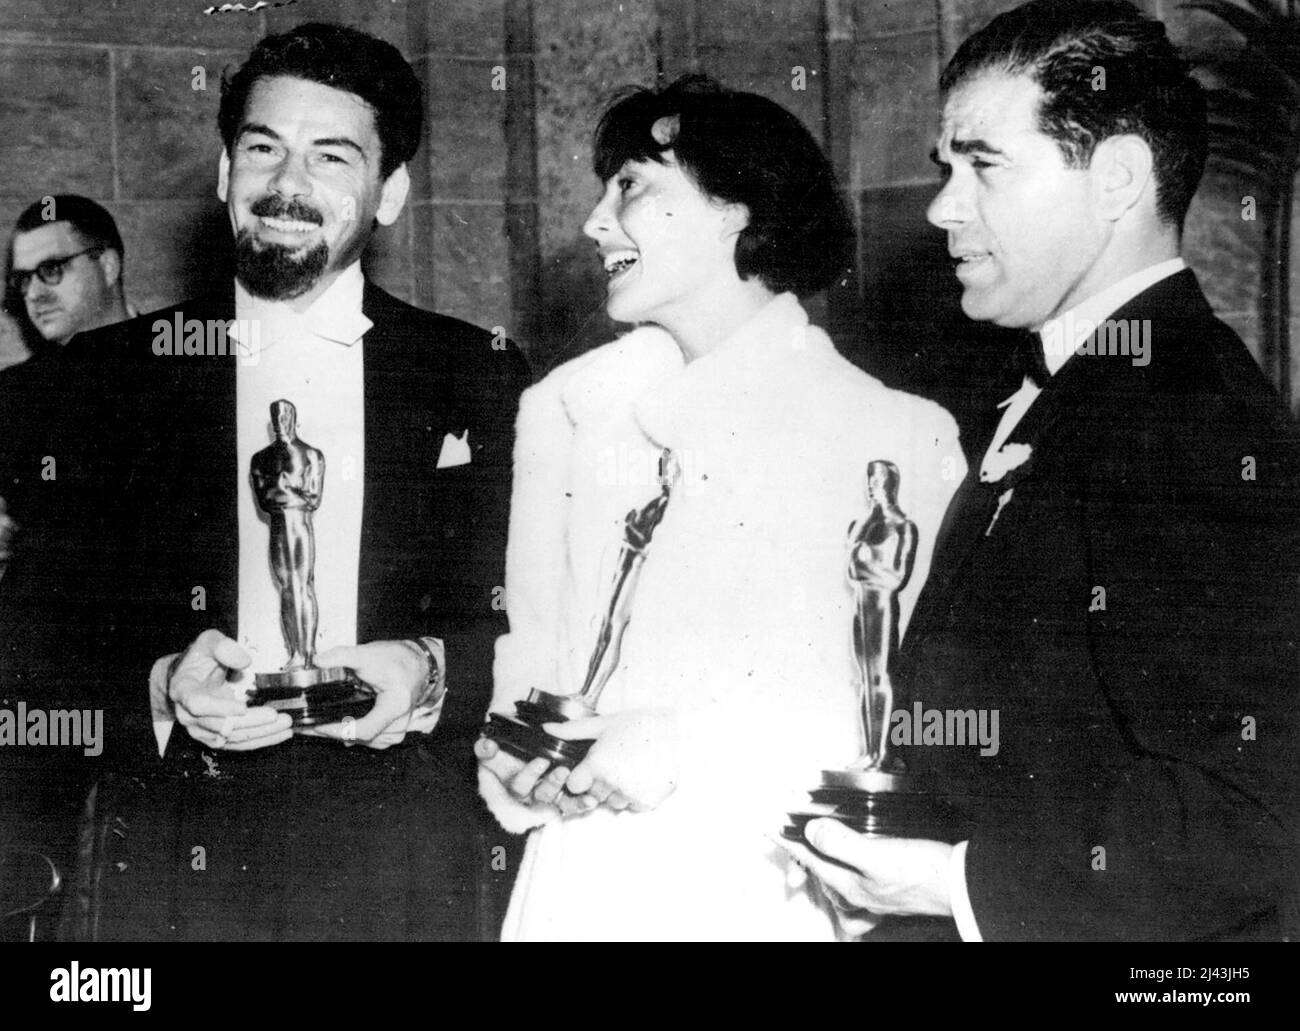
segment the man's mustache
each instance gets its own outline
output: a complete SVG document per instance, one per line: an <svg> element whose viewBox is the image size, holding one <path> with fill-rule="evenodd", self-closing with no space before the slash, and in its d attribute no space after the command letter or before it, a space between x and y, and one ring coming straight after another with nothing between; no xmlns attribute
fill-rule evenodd
<svg viewBox="0 0 1300 1031"><path fill-rule="evenodd" d="M258 217L269 217L310 223L323 226L323 215L298 199L285 200L269 194L255 202L249 207L250 213Z"/></svg>

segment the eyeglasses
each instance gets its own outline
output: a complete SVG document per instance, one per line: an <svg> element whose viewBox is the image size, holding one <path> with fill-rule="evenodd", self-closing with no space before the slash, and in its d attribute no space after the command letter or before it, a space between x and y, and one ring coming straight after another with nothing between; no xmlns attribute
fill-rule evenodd
<svg viewBox="0 0 1300 1031"><path fill-rule="evenodd" d="M97 257L106 249L101 245L96 245L79 252L58 258L51 258L39 263L35 269L27 270L12 270L7 277L7 285L19 294L24 294L33 276L38 276L42 283L52 286L61 282L66 267L74 260L83 255L89 255L93 258Z"/></svg>

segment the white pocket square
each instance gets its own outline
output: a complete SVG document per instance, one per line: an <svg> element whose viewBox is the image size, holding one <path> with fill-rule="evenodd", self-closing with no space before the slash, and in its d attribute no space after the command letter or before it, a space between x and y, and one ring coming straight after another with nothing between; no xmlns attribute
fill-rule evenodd
<svg viewBox="0 0 1300 1031"><path fill-rule="evenodd" d="M444 435L436 468L442 469L471 463L471 452L468 440L469 432L467 429L462 437L457 437L450 433Z"/></svg>

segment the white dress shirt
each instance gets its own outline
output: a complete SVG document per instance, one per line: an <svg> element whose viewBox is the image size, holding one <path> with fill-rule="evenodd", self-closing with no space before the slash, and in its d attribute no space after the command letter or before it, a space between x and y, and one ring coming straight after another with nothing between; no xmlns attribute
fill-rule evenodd
<svg viewBox="0 0 1300 1031"><path fill-rule="evenodd" d="M1179 257L1149 266L1090 297L1056 319L1051 320L1038 330L1048 371L1053 376L1070 360L1086 360L1087 356L1076 356L1076 350L1087 341L1097 326L1130 300L1159 282L1185 269L1187 264ZM1004 462L999 461L998 454L1014 429L1041 392L1041 388L1025 376L1020 389L1000 404L1005 410L981 466L981 480L987 482L999 480ZM961 842L954 848L948 874L953 913L959 934L964 941L982 941L969 896L965 875L966 842Z"/></svg>

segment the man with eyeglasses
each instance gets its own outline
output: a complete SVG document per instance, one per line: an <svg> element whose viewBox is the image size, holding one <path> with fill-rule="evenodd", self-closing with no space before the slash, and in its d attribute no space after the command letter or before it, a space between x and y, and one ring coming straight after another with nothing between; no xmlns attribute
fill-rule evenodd
<svg viewBox="0 0 1300 1031"><path fill-rule="evenodd" d="M28 316L41 337L50 344L63 345L75 334L126 320L129 314L123 287L123 244L113 217L97 203L84 197L69 194L44 197L30 205L18 218L11 246L9 288L22 298Z"/></svg>
<svg viewBox="0 0 1300 1031"><path fill-rule="evenodd" d="M112 215L93 200L68 193L38 198L18 216L10 243L5 302L17 332L24 308L34 332L25 333L29 357L0 371L0 578L0 593L15 590L9 559L28 549L39 554L39 541L56 536L62 515L54 488L70 472L63 450L51 444L52 430L87 418L69 399L85 371L77 371L68 342L78 334L126 320L134 314L125 300L123 285L123 242ZM23 785L21 814L0 813L0 833L40 848L68 870L75 816L82 793L66 790L80 782L79 749L28 748L15 775ZM57 698L32 688L29 695L54 709L63 708Z"/></svg>
<svg viewBox="0 0 1300 1031"><path fill-rule="evenodd" d="M45 437L69 379L64 345L77 334L125 320L134 314L125 300L123 284L123 242L112 215L96 202L75 194L46 195L30 204L17 219L9 250L7 285L9 309L18 315L20 299L36 334L28 334L32 356L0 372L0 497L19 528L39 518L31 509L40 484L50 477Z"/></svg>

